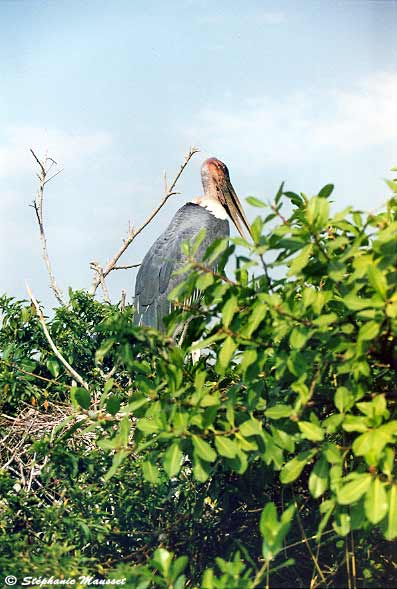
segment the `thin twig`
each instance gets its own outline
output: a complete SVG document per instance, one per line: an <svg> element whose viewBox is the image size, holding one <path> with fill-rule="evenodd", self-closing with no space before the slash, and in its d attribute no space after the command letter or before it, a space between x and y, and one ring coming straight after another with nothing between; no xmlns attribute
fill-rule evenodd
<svg viewBox="0 0 397 589"><path fill-rule="evenodd" d="M126 290L124 289L122 289L121 295L120 310L123 311L125 309L126 305Z"/></svg>
<svg viewBox="0 0 397 589"><path fill-rule="evenodd" d="M269 290L273 291L273 288L270 276L268 270L268 266L266 262L265 261L263 254L260 254L259 257L261 261L262 266L265 273L266 278L268 282L268 284Z"/></svg>
<svg viewBox="0 0 397 589"><path fill-rule="evenodd" d="M199 150L193 147L191 147L182 164L171 185L169 186L165 195L158 205L143 224L138 228L129 230L128 234L122 245L103 270L103 277L105 278L113 269L119 259L133 241L154 218L165 204L170 197L177 194L174 189L179 179L190 160ZM90 293L94 295L101 281L99 277L95 275Z"/></svg>
<svg viewBox="0 0 397 589"><path fill-rule="evenodd" d="M192 258L188 258L188 262L192 263L195 267L205 273L208 273L228 284L235 286L237 286L237 283L230 279L225 275L219 273L205 265L197 261L196 259Z"/></svg>
<svg viewBox="0 0 397 589"><path fill-rule="evenodd" d="M90 263L90 267L97 272L103 292L105 302L109 303L110 304L111 302L109 292L104 279L103 270L97 261L93 261Z"/></svg>
<svg viewBox="0 0 397 589"><path fill-rule="evenodd" d="M50 335L43 315L39 305L30 288L26 283L27 291L32 302L35 307L38 318L42 326L43 331L46 338L51 348L55 355L63 365L72 377L83 387L88 391L89 389L88 384L84 380L66 360L56 346L52 339Z"/></svg>
<svg viewBox="0 0 397 589"><path fill-rule="evenodd" d="M60 170L48 178L48 174L52 167L56 162L46 154L41 161L32 149L30 150L41 171L37 175L39 182L36 198L32 205L35 211L39 227L43 258L46 265L50 281L50 286L53 291L56 298L63 307L65 304L62 293L56 282L49 257L46 237L43 219L43 201L45 185L64 170ZM49 167L47 168L47 161L51 162Z"/></svg>
<svg viewBox="0 0 397 589"><path fill-rule="evenodd" d="M107 381L115 374L117 367L118 366L114 365L111 370L107 373L105 373L98 365L97 367L100 374L104 381Z"/></svg>
<svg viewBox="0 0 397 589"><path fill-rule="evenodd" d="M140 263L135 263L135 264L120 266L115 266L112 268L111 268L110 272L114 270L123 270L135 268L139 267L142 264Z"/></svg>
<svg viewBox="0 0 397 589"><path fill-rule="evenodd" d="M316 557L312 550L304 529L299 512L299 508L296 499L295 499L297 519L299 527L301 532L302 538L306 546L312 560L316 569L320 576L323 583L326 583L326 580Z"/></svg>

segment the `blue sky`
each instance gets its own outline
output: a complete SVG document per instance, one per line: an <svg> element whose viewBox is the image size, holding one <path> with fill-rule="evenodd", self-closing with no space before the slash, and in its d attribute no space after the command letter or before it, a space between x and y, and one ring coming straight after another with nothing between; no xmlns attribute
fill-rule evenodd
<svg viewBox="0 0 397 589"><path fill-rule="evenodd" d="M178 185L182 195L174 197L122 258L124 264L139 261L180 205L201 193L199 166L211 154L227 163L238 195L270 199L283 179L289 189L313 194L328 181L336 184L335 207L341 210L347 203L368 211L382 205L388 194L382 180L397 163L397 1L360 1L225 1L189 0L181 1L1 0L0 7L1 90L0 95L0 290L21 298L25 296L25 279L38 297L49 307L55 303L48 287L33 210L27 206L33 200L36 187L29 146L42 153L45 149L63 165L64 172L48 186L44 210L52 266L62 289L90 286L89 262L94 259L103 264L116 251L130 224L139 225L162 197L162 171L173 176L190 144L201 148ZM112 297L117 301L124 286L132 298L134 273L122 271L108 279ZM257 213L247 206L251 218Z"/></svg>

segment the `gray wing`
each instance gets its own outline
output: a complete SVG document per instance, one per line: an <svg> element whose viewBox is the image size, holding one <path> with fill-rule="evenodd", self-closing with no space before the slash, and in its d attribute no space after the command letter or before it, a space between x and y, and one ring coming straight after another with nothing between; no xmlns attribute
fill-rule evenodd
<svg viewBox="0 0 397 589"><path fill-rule="evenodd" d="M186 264L186 258L181 251L182 242L188 240L193 241L203 226L206 230L206 235L196 254L196 259L201 259L209 245L215 240L229 235L229 221L218 219L203 207L192 203L188 203L179 209L166 230L156 241L145 256L137 275L135 289L135 305L136 309L134 320L136 324L154 327L160 330L164 330L163 318L171 312L171 306L167 296L184 277L172 274Z"/></svg>

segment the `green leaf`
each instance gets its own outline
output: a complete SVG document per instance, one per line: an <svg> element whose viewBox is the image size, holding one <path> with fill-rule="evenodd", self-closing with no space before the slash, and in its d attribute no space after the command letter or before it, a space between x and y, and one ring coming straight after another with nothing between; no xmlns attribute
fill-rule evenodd
<svg viewBox="0 0 397 589"><path fill-rule="evenodd" d="M143 475L145 480L151 483L156 484L159 482L160 478L159 472L157 467L151 459L147 460L142 463L142 467Z"/></svg>
<svg viewBox="0 0 397 589"><path fill-rule="evenodd" d="M201 460L195 451L194 453L193 458L193 474L195 479L200 482L205 482L209 477L211 472L211 468L209 463Z"/></svg>
<svg viewBox="0 0 397 589"><path fill-rule="evenodd" d="M225 436L221 436L217 435L219 436L215 436L215 445L219 455L229 458L234 458L238 452L238 447L234 440L229 439Z"/></svg>
<svg viewBox="0 0 397 589"><path fill-rule="evenodd" d="M292 261L289 265L289 270L287 276L291 276L299 274L302 269L307 265L309 261L313 251L313 244L309 244L303 248L298 256L292 260Z"/></svg>
<svg viewBox="0 0 397 589"><path fill-rule="evenodd" d="M224 328L228 328L230 324L232 319L238 308L237 296L231 296L224 305L222 309L222 321Z"/></svg>
<svg viewBox="0 0 397 589"><path fill-rule="evenodd" d="M329 217L329 203L324 197L318 196L319 197L314 197L308 202L305 215L307 222L309 226L316 230L323 228L327 222Z"/></svg>
<svg viewBox="0 0 397 589"><path fill-rule="evenodd" d="M370 264L367 269L367 273L368 279L371 285L377 292L381 296L384 301L387 297L387 282L385 274L374 264Z"/></svg>
<svg viewBox="0 0 397 589"><path fill-rule="evenodd" d="M112 415L116 415L120 408L120 402L119 398L114 395L112 395L112 396L108 398L106 404L106 411Z"/></svg>
<svg viewBox="0 0 397 589"><path fill-rule="evenodd" d="M380 428L376 429L372 429L362 434L355 439L352 445L353 452L357 456L365 456L369 455L371 459L370 463L372 464L377 462L376 458L379 456L386 444L390 443L392 440L392 434L386 430Z"/></svg>
<svg viewBox="0 0 397 589"><path fill-rule="evenodd" d="M276 529L278 525L278 519L276 505L272 502L268 502L264 508L261 513L260 522L260 531L262 536L268 536L270 541L276 536Z"/></svg>
<svg viewBox="0 0 397 589"><path fill-rule="evenodd" d="M397 192L397 181L388 179L385 179L385 181L388 186L395 195ZM392 171L396 171L393 167L392 170Z"/></svg>
<svg viewBox="0 0 397 589"><path fill-rule="evenodd" d="M265 317L267 313L268 309L266 305L262 302L257 302L259 303L255 303L249 316L246 328L244 330L243 334L249 338L259 326Z"/></svg>
<svg viewBox="0 0 397 589"><path fill-rule="evenodd" d="M371 483L372 477L370 473L357 474L359 475L355 479L347 483L341 487L337 493L337 498L339 503L343 505L347 505L353 503L357 501L361 498L364 493L366 493Z"/></svg>
<svg viewBox="0 0 397 589"><path fill-rule="evenodd" d="M147 434L156 433L158 433L160 429L158 425L152 420L148 418L141 418L143 419L139 419L136 425L136 428L141 431Z"/></svg>
<svg viewBox="0 0 397 589"><path fill-rule="evenodd" d="M196 253L200 245L204 239L206 235L206 230L203 226L199 231L197 235L192 243L191 248L191 253L193 257Z"/></svg>
<svg viewBox="0 0 397 589"><path fill-rule="evenodd" d="M351 408L354 403L354 399L352 393L345 387L338 387L334 397L334 403L338 410L342 413L344 413Z"/></svg>
<svg viewBox="0 0 397 589"><path fill-rule="evenodd" d="M276 505L272 502L268 502L261 513L260 522L260 531L263 539L262 552L264 559L268 561L272 560L282 548L284 540L289 530L295 511L295 506L291 505L283 512L279 521L278 519Z"/></svg>
<svg viewBox="0 0 397 589"><path fill-rule="evenodd" d="M322 188L318 194L318 196L323 198L327 198L330 196L334 189L334 184L327 184Z"/></svg>
<svg viewBox="0 0 397 589"><path fill-rule="evenodd" d="M267 206L263 201L253 196L248 196L245 200L249 205L260 208L263 208Z"/></svg>
<svg viewBox="0 0 397 589"><path fill-rule="evenodd" d="M188 557L186 556L182 556L178 558L177 558L172 565L171 569L172 573L170 580L175 582L175 581L179 576L185 569L189 561ZM185 589L186 586L184 582L180 589ZM176 586L175 584L173 589L178 589L177 584Z"/></svg>
<svg viewBox="0 0 397 589"><path fill-rule="evenodd" d="M328 265L328 274L331 278L333 281L338 282L342 281L347 271L346 268L345 264L338 260L331 260L331 261Z"/></svg>
<svg viewBox="0 0 397 589"><path fill-rule="evenodd" d="M104 393L105 395L110 392L113 387L115 381L114 378L109 378L111 379L107 380L104 386Z"/></svg>
<svg viewBox="0 0 397 589"><path fill-rule="evenodd" d="M220 405L220 396L218 391L214 392L216 393L211 394L207 394L202 397L199 403L200 407L205 407L216 406Z"/></svg>
<svg viewBox="0 0 397 589"><path fill-rule="evenodd" d="M369 426L368 424L368 420L366 417L351 415L346 415L346 416L342 424L343 429L348 432L366 432Z"/></svg>
<svg viewBox="0 0 397 589"><path fill-rule="evenodd" d="M298 478L306 464L310 461L315 454L317 450L307 450L309 451L302 452L285 464L280 474L280 480L282 484L288 484L292 482Z"/></svg>
<svg viewBox="0 0 397 589"><path fill-rule="evenodd" d="M237 347L236 343L232 337L228 336L223 343L219 353L218 359L220 364L221 368L226 369L229 364L234 353Z"/></svg>
<svg viewBox="0 0 397 589"><path fill-rule="evenodd" d="M173 557L173 553L168 551L163 548L157 548L153 555L153 562L157 569L161 572L164 577L168 576Z"/></svg>
<svg viewBox="0 0 397 589"><path fill-rule="evenodd" d="M120 445L121 446L127 446L129 441L129 436L131 429L131 422L128 416L129 415L125 415L120 422L117 438Z"/></svg>
<svg viewBox="0 0 397 589"><path fill-rule="evenodd" d="M351 526L351 519L349 514L344 512L336 512L334 521L332 525L337 534L341 536L346 536L350 532Z"/></svg>
<svg viewBox="0 0 397 589"><path fill-rule="evenodd" d="M98 365L98 363L102 363L104 358L109 352L115 343L116 340L114 338L110 338L110 339L105 340L101 347L96 351L95 356L95 361Z"/></svg>
<svg viewBox="0 0 397 589"><path fill-rule="evenodd" d="M244 352L239 366L242 373L244 373L248 368L251 365L256 361L258 356L257 351L256 349L246 349Z"/></svg>
<svg viewBox="0 0 397 589"><path fill-rule="evenodd" d="M358 337L358 341L365 340L373 340L378 334L380 330L380 325L374 321L369 321L361 326L359 330Z"/></svg>
<svg viewBox="0 0 397 589"><path fill-rule="evenodd" d="M129 403L128 404L125 408L125 412L128 413L132 413L150 401L149 397L143 394L138 394L133 396L134 400Z"/></svg>
<svg viewBox="0 0 397 589"><path fill-rule="evenodd" d="M316 499L322 496L328 487L328 483L329 467L327 461L323 455L315 464L310 475L308 484L311 495Z"/></svg>
<svg viewBox="0 0 397 589"><path fill-rule="evenodd" d="M301 208L304 202L304 201L302 198L302 197L295 193L290 191L286 191L285 193L284 191L284 195L288 197L290 200L296 207Z"/></svg>
<svg viewBox="0 0 397 589"><path fill-rule="evenodd" d="M293 408L289 405L284 405L280 404L269 408L265 411L265 415L270 419L275 419L275 420L288 417L292 414L293 410Z"/></svg>
<svg viewBox="0 0 397 589"><path fill-rule="evenodd" d="M262 423L259 421L253 418L250 419L240 424L240 432L244 437L248 437L256 435L260 435L262 431Z"/></svg>
<svg viewBox="0 0 397 589"><path fill-rule="evenodd" d="M207 249L203 259L209 263L207 264L212 264L228 247L228 239L222 239L220 240L215 240Z"/></svg>
<svg viewBox="0 0 397 589"><path fill-rule="evenodd" d="M223 333L217 333L205 339L196 342L190 346L189 351L190 353L196 350L198 350L207 347L211 344L222 339L225 337Z"/></svg>
<svg viewBox="0 0 397 589"><path fill-rule="evenodd" d="M251 234L255 243L258 243L260 239L262 233L263 225L263 220L258 215L251 224Z"/></svg>
<svg viewBox="0 0 397 589"><path fill-rule="evenodd" d="M211 273L207 272L200 274L197 279L195 284L196 288L200 291L204 291L210 286L214 283L214 277Z"/></svg>
<svg viewBox="0 0 397 589"><path fill-rule="evenodd" d="M196 435L192 435L192 441L196 452L199 457L204 460L208 462L215 462L217 455L215 451L210 444L201 438Z"/></svg>
<svg viewBox="0 0 397 589"><path fill-rule="evenodd" d="M298 350L302 349L311 335L312 332L307 328L303 326L296 326L292 331L289 338L290 346L294 349Z"/></svg>
<svg viewBox="0 0 397 589"><path fill-rule="evenodd" d="M388 513L386 521L386 525L384 533L386 539L390 541L390 540L394 540L397 536L397 485L393 484L388 494Z"/></svg>
<svg viewBox="0 0 397 589"><path fill-rule="evenodd" d="M317 425L313 423L306 421L298 421L298 427L302 433L303 437L312 441L322 441L324 437L324 431Z"/></svg>
<svg viewBox="0 0 397 589"><path fill-rule="evenodd" d="M370 486L366 494L364 505L366 516L371 523L376 524L380 522L385 516L388 510L388 500L385 488L385 484L377 477L372 480Z"/></svg>
<svg viewBox="0 0 397 589"><path fill-rule="evenodd" d="M119 467L124 460L128 455L128 453L125 449L121 449L121 450L114 454L111 467L108 471L104 476L104 481L107 482L117 471Z"/></svg>
<svg viewBox="0 0 397 589"><path fill-rule="evenodd" d="M54 359L48 359L46 363L47 368L51 374L54 379L55 377L55 379L59 376L60 372L60 367L58 361Z"/></svg>
<svg viewBox="0 0 397 589"><path fill-rule="evenodd" d="M74 397L78 404L84 409L88 410L91 404L91 400L89 392L86 389L82 388L76 388L74 393Z"/></svg>
<svg viewBox="0 0 397 589"><path fill-rule="evenodd" d="M182 458L183 454L181 448L181 441L177 440L171 444L165 453L163 461L163 465L166 472L169 478L173 478L179 473L181 466Z"/></svg>

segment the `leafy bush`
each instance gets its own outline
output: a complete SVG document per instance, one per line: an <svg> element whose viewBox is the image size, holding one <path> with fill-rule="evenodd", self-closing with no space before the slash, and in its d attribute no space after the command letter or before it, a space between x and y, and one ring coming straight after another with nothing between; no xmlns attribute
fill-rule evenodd
<svg viewBox="0 0 397 589"><path fill-rule="evenodd" d="M193 257L202 235L194 244L186 244L188 278L172 293L177 307L168 320L168 336L132 325L132 310L98 303L84 293L71 293L70 307L57 309L48 326L57 346L88 383L90 391L74 386L61 364L52 356L32 308L4 296L0 301L2 313L0 375L5 411L18 415L22 402L33 403L40 416L52 410L49 403L64 404L69 415L44 435L27 435L23 442L41 471L29 484L19 479L18 469L4 471L3 568L7 562L21 576L32 561L40 574L72 575L84 570L118 579L125 578L131 587L172 587L199 586L204 589L306 586L393 586L393 565L390 552L397 534L397 484L395 476L397 332L397 200L394 195L380 213L366 214L349 209L330 217L331 184L326 186L313 198L280 189L266 217L257 217L252 225L254 246L239 238L214 244L200 264ZM189 325L183 342L177 346L171 336L181 322ZM234 279L224 276L223 267L235 259ZM197 288L203 293L202 301L186 306ZM202 349L199 362L191 362L191 351ZM262 210L265 204L251 197L250 203ZM208 266L217 258L219 270L212 272Z"/></svg>

